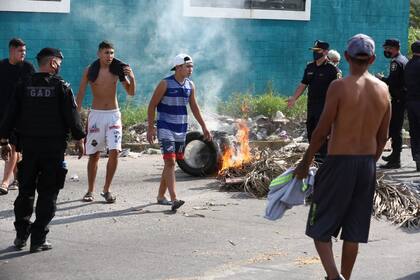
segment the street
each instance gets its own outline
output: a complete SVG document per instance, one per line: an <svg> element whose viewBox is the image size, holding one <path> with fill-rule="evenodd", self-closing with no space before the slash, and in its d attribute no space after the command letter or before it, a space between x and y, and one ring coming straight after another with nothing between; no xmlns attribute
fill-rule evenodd
<svg viewBox="0 0 420 280"><path fill-rule="evenodd" d="M141 155L135 158L129 157L121 158L111 189L117 196L116 204L105 204L103 198L99 195L104 179L106 159L100 159L94 203L85 203L80 201L87 189L86 167L87 157L78 160L73 156L67 157L69 168L65 187L59 196L56 216L53 220L48 238L53 243L53 250L30 255L27 247L18 252L11 246L15 236L13 206L17 191L10 191L8 195L0 196L0 280L77 279L177 279L181 280L194 279L322 279L325 275L311 239L304 234L308 209L305 205L288 210L283 218L275 222L264 219L265 200L254 199L241 192L220 192L216 178L193 178L177 169L177 196L187 202L175 213L170 212L170 207L155 204L158 186L163 165L160 155ZM361 244L352 279L420 279L420 231L408 232L397 228L384 220L372 219L369 244ZM393 177L400 180L416 180L420 174L412 172L414 168L409 151L404 149L403 169L391 172ZM341 250L341 241L333 242L338 264ZM80 180L71 180L76 174ZM0 165L3 171L4 161Z"/></svg>

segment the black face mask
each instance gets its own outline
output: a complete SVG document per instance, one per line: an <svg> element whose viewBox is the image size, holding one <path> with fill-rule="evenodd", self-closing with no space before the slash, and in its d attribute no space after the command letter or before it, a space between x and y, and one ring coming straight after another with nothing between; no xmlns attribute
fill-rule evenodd
<svg viewBox="0 0 420 280"><path fill-rule="evenodd" d="M322 52L320 53L314 51L313 54L313 58L315 61L323 57L324 55Z"/></svg>
<svg viewBox="0 0 420 280"><path fill-rule="evenodd" d="M392 57L392 53L388 51L384 51L384 56L387 58L391 58Z"/></svg>

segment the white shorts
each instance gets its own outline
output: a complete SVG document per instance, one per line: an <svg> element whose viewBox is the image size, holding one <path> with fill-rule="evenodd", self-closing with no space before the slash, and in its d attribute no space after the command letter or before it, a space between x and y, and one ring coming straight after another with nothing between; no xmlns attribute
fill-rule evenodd
<svg viewBox="0 0 420 280"><path fill-rule="evenodd" d="M110 150L116 150L121 151L122 135L122 129L121 114L119 109L109 110L95 110L91 109L88 116L88 122L87 127L88 131L86 139L86 154L90 155L95 153L99 151L103 151L105 147Z"/></svg>

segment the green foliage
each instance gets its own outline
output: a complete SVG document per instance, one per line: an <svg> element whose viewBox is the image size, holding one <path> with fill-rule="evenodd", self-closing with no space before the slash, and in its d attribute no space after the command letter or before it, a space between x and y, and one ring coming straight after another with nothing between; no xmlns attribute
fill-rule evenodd
<svg viewBox="0 0 420 280"><path fill-rule="evenodd" d="M420 29L420 0L411 0L410 3L410 27L417 28L415 29Z"/></svg>
<svg viewBox="0 0 420 280"><path fill-rule="evenodd" d="M412 43L417 40L420 40L420 28L418 28L410 27L409 30L408 42L409 56L411 56L412 55L411 46Z"/></svg>
<svg viewBox="0 0 420 280"><path fill-rule="evenodd" d="M301 96L295 104L293 108L287 108L287 101L288 97L282 96L273 90L271 86L268 86L268 89L262 94L253 96L249 93L234 93L227 101L219 103L218 112L221 114L227 115L232 117L239 118L254 117L259 115L263 115L271 118L274 117L276 112L280 111L284 113L287 118L304 119L306 112L306 107L307 99L306 95Z"/></svg>
<svg viewBox="0 0 420 280"><path fill-rule="evenodd" d="M126 128L133 125L144 122L147 120L147 106L143 105L144 106L136 106L128 104L121 109L121 111L123 127Z"/></svg>

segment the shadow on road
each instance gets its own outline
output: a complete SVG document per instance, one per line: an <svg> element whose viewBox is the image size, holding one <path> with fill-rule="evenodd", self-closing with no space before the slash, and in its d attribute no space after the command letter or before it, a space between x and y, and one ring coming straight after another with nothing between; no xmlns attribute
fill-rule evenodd
<svg viewBox="0 0 420 280"><path fill-rule="evenodd" d="M416 280L420 279L420 271L416 272L412 274L405 276L401 278L395 279L398 280Z"/></svg>
<svg viewBox="0 0 420 280"><path fill-rule="evenodd" d="M78 222L95 219L106 218L111 218L125 216L145 214L161 213L169 215L172 215L176 213L175 211L167 210L144 210L147 206L157 205L157 203L147 203L149 204L142 205L121 210L93 213L75 216L70 217L66 217L54 219L51 223L51 225L55 225L68 224Z"/></svg>
<svg viewBox="0 0 420 280"><path fill-rule="evenodd" d="M19 257L30 254L29 251L19 251L13 246L8 246L10 247L0 250L0 260L7 260Z"/></svg>

